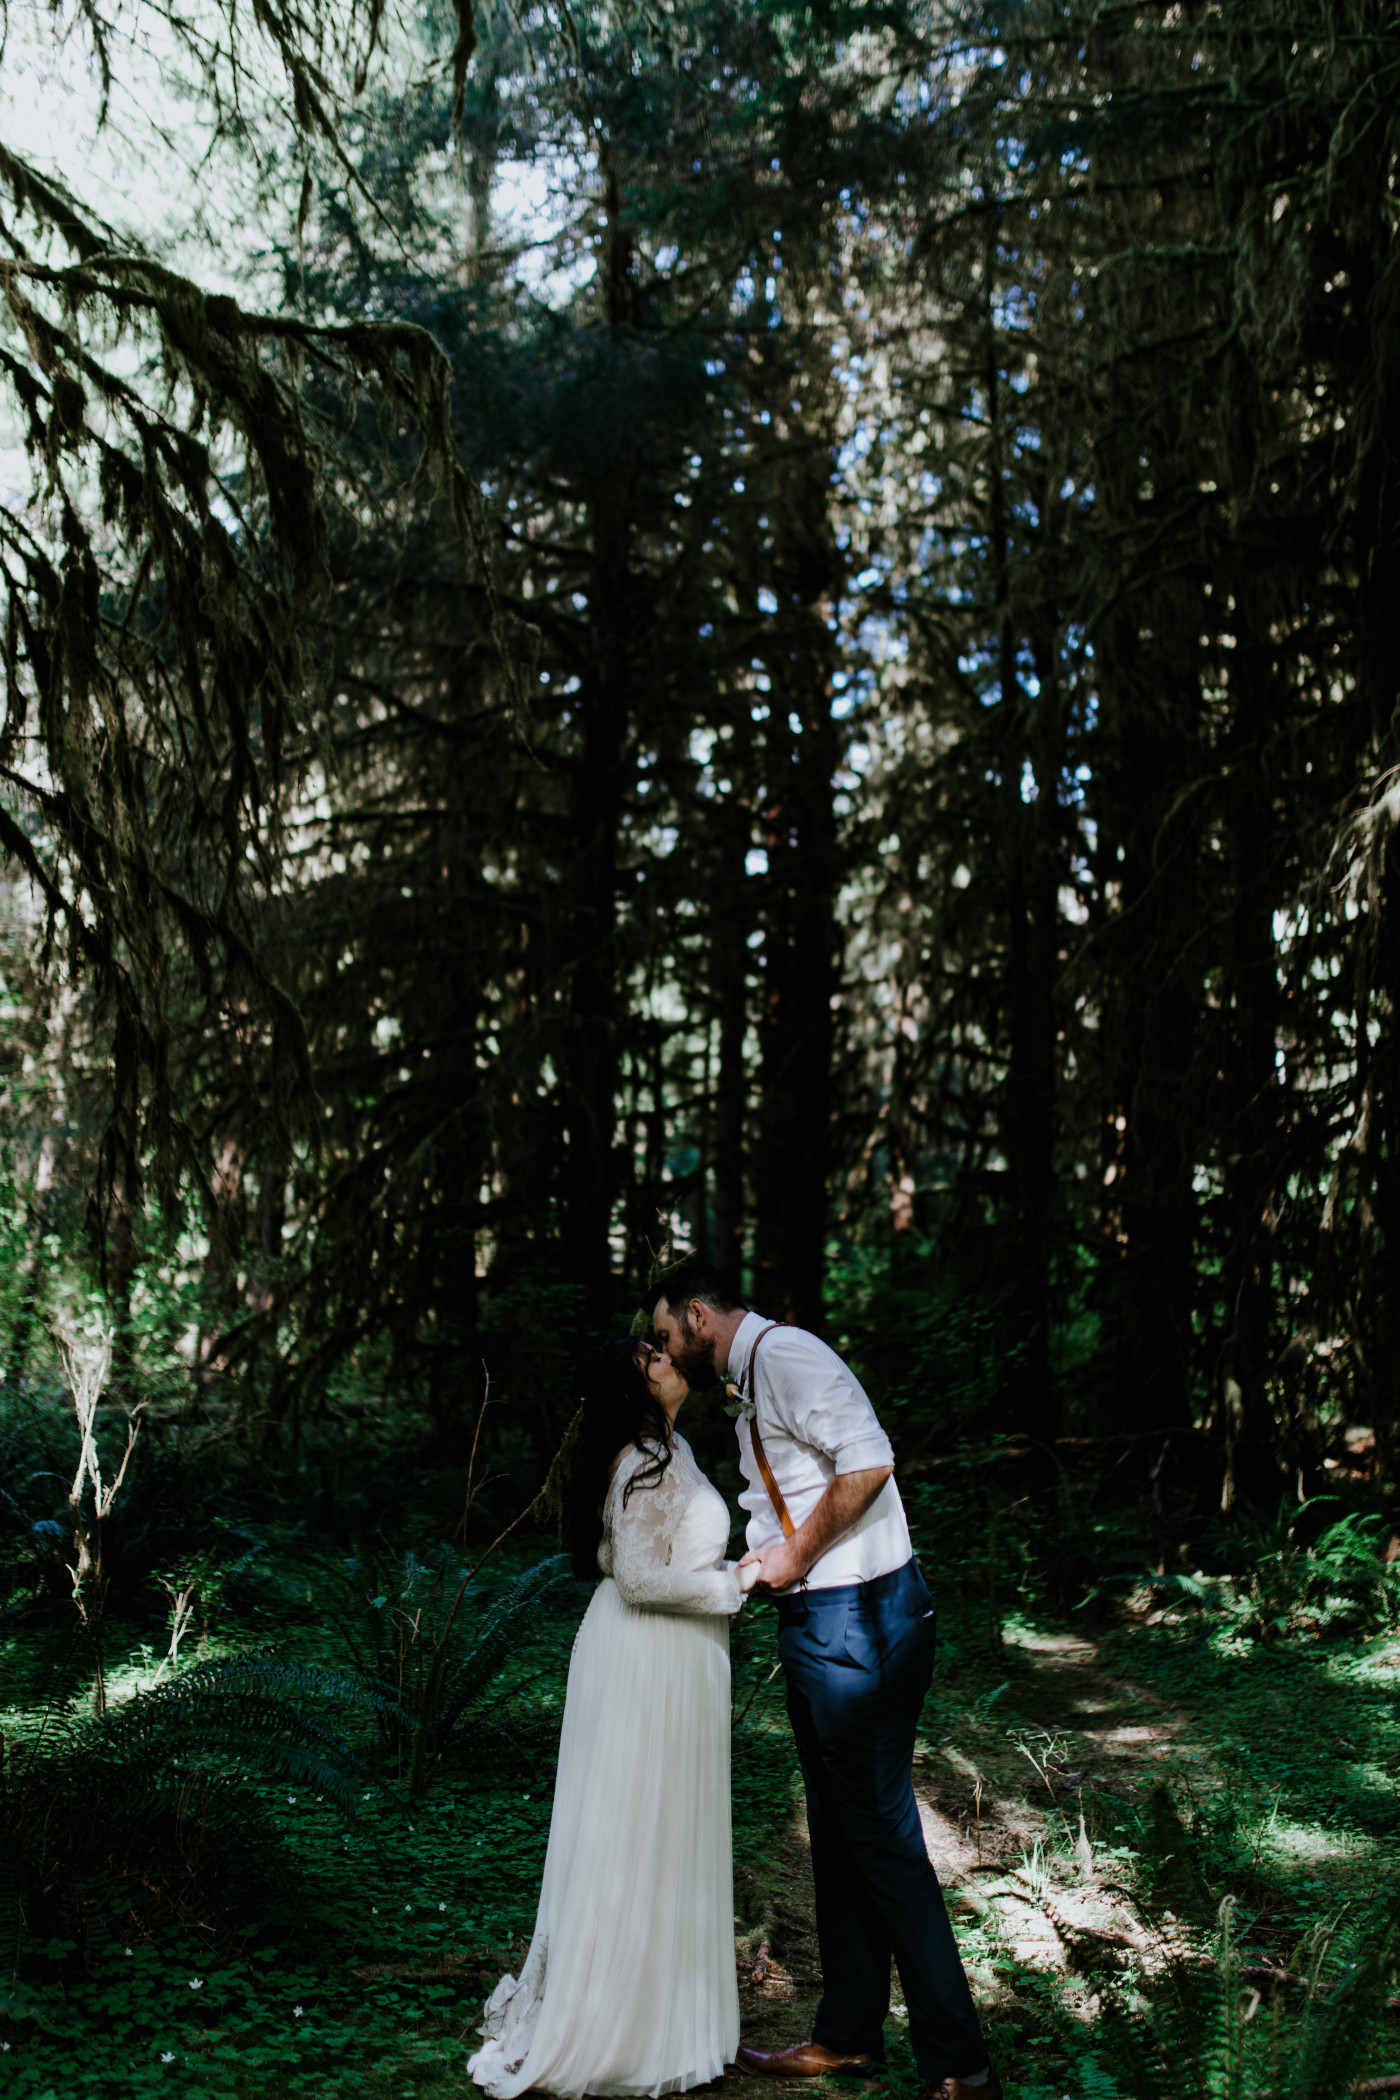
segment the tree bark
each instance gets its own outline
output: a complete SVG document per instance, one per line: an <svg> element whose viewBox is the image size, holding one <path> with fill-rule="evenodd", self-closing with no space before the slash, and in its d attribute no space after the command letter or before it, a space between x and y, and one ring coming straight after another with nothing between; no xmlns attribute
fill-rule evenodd
<svg viewBox="0 0 1400 2100"><path fill-rule="evenodd" d="M750 1083L747 1054L753 880L747 875L747 857L752 841L752 759L749 724L743 723L730 758L730 794L716 815L715 914L710 942L711 991L717 1038L717 1062L711 1123L713 1159L713 1259L742 1288L746 1224L746 1144Z"/></svg>
<svg viewBox="0 0 1400 2100"><path fill-rule="evenodd" d="M1196 823L1170 815L1181 801L1194 740L1200 672L1189 647L1185 659L1143 644L1140 618L1123 609L1096 636L1096 661L1102 697L1101 747L1094 786L1098 894L1114 900L1100 931L1101 1098L1106 1114L1099 1147L1099 1219L1103 1249L1095 1293L1106 1310L1112 1345L1109 1424L1124 1433L1147 1420L1162 1428L1190 1427L1196 1207L1193 1174L1202 1104L1192 1087L1202 1000L1190 959L1198 907ZM1195 606L1154 610L1154 624L1198 633L1203 613ZM1171 713L1159 703L1163 690L1179 696Z"/></svg>
<svg viewBox="0 0 1400 2100"><path fill-rule="evenodd" d="M588 582L589 645L577 706L579 744L572 770L570 825L574 848L566 904L568 990L562 1073L568 1138L564 1182L563 1264L565 1275L581 1292L584 1323L594 1328L612 1312L613 1280L610 1234L617 1179L615 1120L619 1073L616 936L619 837L623 813L623 757L630 712L631 652L635 616L630 492L621 447L614 470L589 493L588 513L592 552ZM606 217L601 268L604 328L616 340L633 321L630 240L622 218L621 183L614 153L605 147L602 154Z"/></svg>
<svg viewBox="0 0 1400 2100"><path fill-rule="evenodd" d="M1006 1368L1003 1392L1004 1425L1048 1445L1057 1432L1059 1412L1050 1363L1050 1268L1053 1230L1056 1055L1053 998L1056 904L1053 829L1059 779L1049 715L1053 705L1052 651L1046 651L1042 671L1046 680L1033 701L1018 672L1019 641L1011 592L1011 551L1006 499L1002 390L996 331L989 311L985 378L990 439L988 526L998 654L998 757L1001 779L1007 955L1006 1071L1001 1126L1012 1210L1006 1294ZM988 254L988 285L995 257Z"/></svg>
<svg viewBox="0 0 1400 2100"><path fill-rule="evenodd" d="M822 1323L832 1100L833 998L837 986L835 903L839 868L832 782L839 758L839 736L831 714L833 648L826 608L839 568L829 517L830 451L809 435L773 500L774 580L779 603L768 660L771 682L766 795L760 818L769 862L760 984L760 1108L756 1141L755 1298L767 1313L817 1331Z"/></svg>
<svg viewBox="0 0 1400 2100"><path fill-rule="evenodd" d="M1268 1392L1274 1266L1272 1248L1278 1198L1277 969L1273 929L1279 847L1274 834L1269 766L1271 730L1286 714L1273 690L1272 651L1264 609L1253 607L1254 585L1242 578L1236 592L1235 643L1231 661L1236 701L1225 793L1233 892L1222 994L1224 1036L1222 1120L1223 1212L1228 1237L1222 1274L1226 1323L1219 1368L1218 1416L1223 1441L1222 1507L1227 1510L1240 1498L1270 1510L1284 1487L1278 1432Z"/></svg>

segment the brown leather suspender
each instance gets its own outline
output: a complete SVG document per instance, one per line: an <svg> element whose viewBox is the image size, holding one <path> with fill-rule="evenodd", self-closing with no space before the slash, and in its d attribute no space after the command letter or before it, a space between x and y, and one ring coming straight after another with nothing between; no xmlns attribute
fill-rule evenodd
<svg viewBox="0 0 1400 2100"><path fill-rule="evenodd" d="M756 1386L754 1367L758 1347L765 1336L781 1323L771 1322L756 1337L750 1353L747 1375L755 1411L749 1419L753 1455L764 1485L779 1521L784 1537L789 1539L794 1535L795 1527L766 1455L758 1426Z"/></svg>

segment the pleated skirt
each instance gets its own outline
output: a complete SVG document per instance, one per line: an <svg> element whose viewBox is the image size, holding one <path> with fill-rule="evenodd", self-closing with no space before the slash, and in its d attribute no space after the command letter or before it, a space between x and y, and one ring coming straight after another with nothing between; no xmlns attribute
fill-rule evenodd
<svg viewBox="0 0 1400 2100"><path fill-rule="evenodd" d="M734 1940L729 1756L730 1694L727 1618L637 1611L624 1602L611 1578L602 1580L584 1617L571 1658L549 1841L534 1936L520 1978L505 1977L487 2002L483 2046L468 2062L475 2083L502 2100L535 2088L561 2096L656 2095L687 2090L719 2077L738 2047L739 2019Z"/></svg>

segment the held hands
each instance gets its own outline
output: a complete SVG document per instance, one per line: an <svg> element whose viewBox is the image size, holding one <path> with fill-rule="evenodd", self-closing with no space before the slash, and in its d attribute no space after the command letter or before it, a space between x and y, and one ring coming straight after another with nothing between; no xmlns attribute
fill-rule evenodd
<svg viewBox="0 0 1400 2100"><path fill-rule="evenodd" d="M794 1542L786 1539L767 1547L747 1552L736 1566L740 1589L746 1594L757 1585L770 1590L785 1589L798 1582L807 1571L809 1562L794 1549Z"/></svg>
<svg viewBox="0 0 1400 2100"><path fill-rule="evenodd" d="M872 1505L894 1470L887 1465L835 1476L828 1484L819 1502L793 1536L746 1553L736 1566L742 1591L760 1587L769 1592L785 1590L801 1581L833 1542L858 1522Z"/></svg>

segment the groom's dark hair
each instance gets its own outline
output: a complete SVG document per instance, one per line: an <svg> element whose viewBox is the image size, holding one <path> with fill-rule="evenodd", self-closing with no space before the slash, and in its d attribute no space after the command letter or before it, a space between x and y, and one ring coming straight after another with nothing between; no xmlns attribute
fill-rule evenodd
<svg viewBox="0 0 1400 2100"><path fill-rule="evenodd" d="M723 1313L739 1310L745 1305L738 1285L726 1272L696 1254L685 1257L659 1272L644 1295L644 1308L650 1316L661 1299L665 1299L672 1310L682 1312L692 1299L697 1299Z"/></svg>

